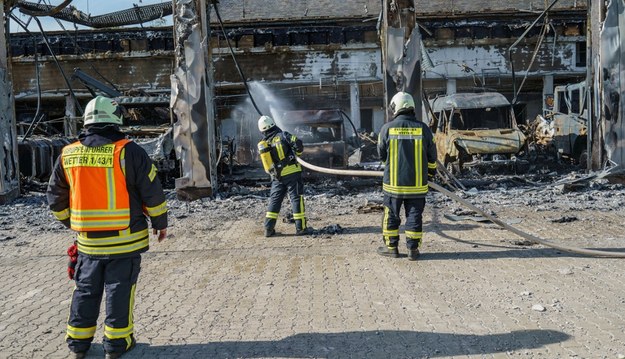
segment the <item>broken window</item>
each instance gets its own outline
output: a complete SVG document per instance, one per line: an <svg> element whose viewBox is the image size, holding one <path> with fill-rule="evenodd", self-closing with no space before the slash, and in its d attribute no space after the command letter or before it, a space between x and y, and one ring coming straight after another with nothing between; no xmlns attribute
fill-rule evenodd
<svg viewBox="0 0 625 359"><path fill-rule="evenodd" d="M452 122L451 129L467 130L492 129L511 128L511 123L509 113L509 108L499 107L488 107L490 108L471 109L467 109L460 111L461 115L457 117L461 120L456 122L458 127L454 127L454 118L452 118Z"/></svg>

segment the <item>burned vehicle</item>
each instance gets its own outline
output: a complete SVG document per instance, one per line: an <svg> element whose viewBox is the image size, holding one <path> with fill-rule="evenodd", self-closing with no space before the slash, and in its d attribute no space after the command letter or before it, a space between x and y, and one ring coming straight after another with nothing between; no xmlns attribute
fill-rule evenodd
<svg viewBox="0 0 625 359"><path fill-rule="evenodd" d="M301 110L284 112L280 122L286 131L290 132L300 138L304 144L305 148L302 159L313 164L325 167L347 167L348 148L345 124L347 119L343 111L334 109L332 110Z"/></svg>
<svg viewBox="0 0 625 359"><path fill-rule="evenodd" d="M515 157L523 147L526 137L518 127L513 109L510 103L502 94L494 92L483 93L460 93L438 97L430 101L429 123L434 133L438 154L438 160L445 165L447 169L453 173L461 173L465 168L474 167L481 171L489 168L507 166L511 169L518 171L528 166L528 162Z"/></svg>
<svg viewBox="0 0 625 359"><path fill-rule="evenodd" d="M586 84L584 80L582 82L568 85L556 86L554 90L553 102L545 106L544 110L545 116L538 115L535 121L537 131L543 130L535 135L542 136L543 141L548 144L552 145L558 158L565 158L584 167L586 166L587 156L587 150L588 114L586 100Z"/></svg>

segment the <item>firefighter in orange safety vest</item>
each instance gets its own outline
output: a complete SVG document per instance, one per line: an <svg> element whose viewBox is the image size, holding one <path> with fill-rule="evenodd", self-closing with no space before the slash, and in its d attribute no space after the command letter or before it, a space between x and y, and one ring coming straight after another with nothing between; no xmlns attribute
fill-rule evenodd
<svg viewBox="0 0 625 359"><path fill-rule="evenodd" d="M136 285L140 269L141 258L140 253L147 251L149 246L149 233L147 217L159 242L167 236L167 208L164 193L157 174L157 169L145 151L137 144L127 139L119 127L123 123L121 107L112 99L99 96L90 101L86 107L84 118L84 130L80 135L78 141L64 147L57 161L47 189L47 199L54 216L66 226L77 232L77 240L68 250L70 256L69 277L76 282L72 296L65 338L73 358L84 358L94 338L102 297L106 291L106 316L104 322L103 348L108 359L118 358L136 345L133 328L133 309Z"/></svg>

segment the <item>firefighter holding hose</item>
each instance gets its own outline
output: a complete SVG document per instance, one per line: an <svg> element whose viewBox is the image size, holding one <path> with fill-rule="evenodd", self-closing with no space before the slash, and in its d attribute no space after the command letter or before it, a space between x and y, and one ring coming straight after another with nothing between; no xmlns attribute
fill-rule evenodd
<svg viewBox="0 0 625 359"><path fill-rule="evenodd" d="M265 237L272 237L275 233L275 226L284 197L288 193L292 208L297 235L303 235L312 234L312 229L307 225L304 201L304 190L301 165L297 161L297 157L303 153L303 143L296 136L281 130L270 116L261 116L258 121L258 127L264 138L257 144L264 170L271 176L272 181L269 202L264 223L265 231Z"/></svg>
<svg viewBox="0 0 625 359"><path fill-rule="evenodd" d="M434 176L436 169L436 162L437 154L432 132L427 125L416 118L414 98L406 92L398 92L391 100L389 106L393 116L393 120L387 123L381 128L378 141L378 151L381 160L385 162L385 167L383 181L384 205L383 230L383 238L385 246L378 248L378 253L384 256L398 258L399 254L398 248L400 219L400 211L403 204L406 217L405 232L409 260L416 260L419 255L419 248L423 238L422 225L422 215L425 205L425 198L428 192L428 179Z"/></svg>

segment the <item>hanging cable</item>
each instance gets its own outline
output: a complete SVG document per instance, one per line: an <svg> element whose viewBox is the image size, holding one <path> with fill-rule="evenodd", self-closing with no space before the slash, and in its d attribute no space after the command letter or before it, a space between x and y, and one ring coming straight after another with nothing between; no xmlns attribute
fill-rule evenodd
<svg viewBox="0 0 625 359"><path fill-rule="evenodd" d="M41 106L41 96L40 75L37 51L35 51L35 69L37 89L37 105L35 114L29 126L22 139L23 143L29 136L32 128L33 133L35 129L39 124L40 120L39 116L44 117L40 114ZM32 42L35 42L34 37Z"/></svg>
<svg viewBox="0 0 625 359"><path fill-rule="evenodd" d="M83 114L83 109L79 102L67 77L56 56L51 47L47 37L39 20L36 16L31 18L34 19L38 26L43 39L51 55L65 82L71 95L71 96L75 103L80 113ZM15 20L21 26L19 19L12 14L11 13L11 18Z"/></svg>
<svg viewBox="0 0 625 359"><path fill-rule="evenodd" d="M35 70L37 89L37 106L35 114L21 141L23 142L29 137L31 129L34 133L34 129L38 125L39 121L37 120L40 114L41 104L41 94L40 77L38 55L36 49L36 37L28 30L26 25L20 19L16 17L10 12L10 17L30 35L35 49L34 60L35 58Z"/></svg>
<svg viewBox="0 0 625 359"><path fill-rule="evenodd" d="M259 115L263 115L255 102L250 90L246 79L237 61L233 50L230 43L229 38L226 32L220 15L218 9L217 3L213 1L213 7L214 5L216 15L218 19L221 29L226 41L235 65L242 80L245 88L254 107Z"/></svg>
<svg viewBox="0 0 625 359"><path fill-rule="evenodd" d="M79 46L74 36L72 36L59 19L55 18L56 22L63 31L71 40L78 55L82 56L86 58L84 50ZM115 84L101 74L93 64L93 61L87 61L90 68L107 83L117 91L121 92Z"/></svg>
<svg viewBox="0 0 625 359"><path fill-rule="evenodd" d="M547 22L546 21L541 32L533 54L522 81L518 88L516 93L514 94L514 98L516 99L520 93L521 90L528 76L530 70L537 56L539 50L546 35L548 31L549 27Z"/></svg>
<svg viewBox="0 0 625 359"><path fill-rule="evenodd" d="M517 94L516 87L516 79L515 74L514 63L512 57L512 51L535 25L559 0L554 0L534 21L526 30L508 49L508 56L511 68L512 81L513 87L513 94ZM512 101L512 105L516 104L516 96Z"/></svg>

